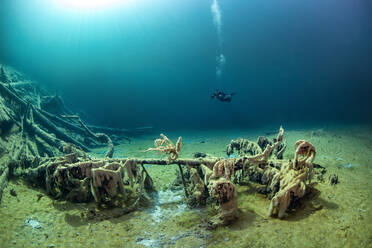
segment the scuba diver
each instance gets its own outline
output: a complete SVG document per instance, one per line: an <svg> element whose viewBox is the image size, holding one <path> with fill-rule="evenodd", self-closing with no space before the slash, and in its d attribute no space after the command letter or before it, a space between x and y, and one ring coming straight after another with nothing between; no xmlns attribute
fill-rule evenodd
<svg viewBox="0 0 372 248"><path fill-rule="evenodd" d="M234 95L236 94L234 93L226 94L226 93L219 90L216 90L216 92L212 94L211 99L215 98L220 101L223 102L231 102L233 94Z"/></svg>

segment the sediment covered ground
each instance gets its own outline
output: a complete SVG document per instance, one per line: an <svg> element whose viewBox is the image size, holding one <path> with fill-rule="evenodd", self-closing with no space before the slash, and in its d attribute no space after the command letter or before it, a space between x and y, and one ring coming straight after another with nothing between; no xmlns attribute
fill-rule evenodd
<svg viewBox="0 0 372 248"><path fill-rule="evenodd" d="M189 210L182 201L183 191L172 191L168 188L176 176L177 166L148 166L148 170L152 177L159 194L154 196L154 205L118 218L101 221L88 221L80 215L84 211L95 208L95 203L85 204L78 204L50 199L43 191L26 184L20 180L10 182L4 193L0 211L0 247L372 247L372 126L333 126L322 128L310 127L287 127L285 135L288 146L283 158L293 158L293 144L299 139L306 139L316 146L317 152L315 163L324 166L327 170L323 182L314 185L316 190L302 200L300 205L294 211L288 212L288 216L282 220L266 217L270 201L267 197L256 192L253 183L238 187L239 219L231 225L211 231L205 229L205 224L210 216L211 208ZM174 131L166 133L172 140L182 134L184 145L180 157L192 157L195 152L202 152L216 156L226 157L225 148L231 139L242 137L254 140L260 135L275 135L276 127L252 130ZM142 153L145 149L152 146L157 135L148 135L133 140L130 144L125 141L116 148L115 157L156 157L156 153ZM103 157L107 147L93 150L90 156ZM339 183L331 186L328 177L332 174L337 174Z"/></svg>

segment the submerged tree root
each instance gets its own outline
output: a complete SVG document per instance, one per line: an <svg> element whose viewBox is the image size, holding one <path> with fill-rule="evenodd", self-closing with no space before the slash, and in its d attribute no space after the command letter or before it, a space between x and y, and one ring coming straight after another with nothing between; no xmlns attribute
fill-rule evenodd
<svg viewBox="0 0 372 248"><path fill-rule="evenodd" d="M145 164L165 166L173 164L186 166L190 176L187 180L182 169L180 173L185 191L186 198L194 198L193 202L200 201L199 207L206 203L205 197L209 197L216 203L220 210L219 214L213 217L210 222L210 227L214 228L219 225L225 225L237 218L237 199L235 186L233 181L239 183L244 180L246 175L252 180L265 186L265 192L271 194L271 201L269 215L278 214L279 219L283 217L294 196L297 199L303 197L307 188L306 179L310 182L312 175L312 164L315 157L315 149L309 142L301 140L296 143L295 150L295 158L291 160L270 159L273 152L283 141L284 128L280 128L278 136L275 143L266 145L265 150L252 156L243 156L236 158L221 158L211 157L192 159L173 158L162 159L140 158L120 158L90 159L75 153L69 154L64 157L54 158L36 162L36 166L22 171L18 175L32 182L44 182L40 185L45 187L50 195L57 198L65 198L71 201L87 202L93 199L101 206L120 207L122 215L139 207L139 202L146 197L145 192L153 189L152 179L144 167ZM137 199L128 207L128 198L127 191L137 191ZM203 191L205 187L209 192Z"/></svg>
<svg viewBox="0 0 372 248"><path fill-rule="evenodd" d="M108 150L105 156L106 157L111 159L114 153L114 146L112 141L110 137L107 135L103 133L93 133L81 120L79 116L75 115L64 115L61 117L72 119L76 119L80 125L84 128L89 135L99 142L103 143L107 143L108 147Z"/></svg>
<svg viewBox="0 0 372 248"><path fill-rule="evenodd" d="M313 163L316 154L314 146L302 139L295 144L295 156L293 160L282 160L286 145L283 139L284 130L281 126L277 136L273 141L260 137L256 143L241 139L233 141L227 148L227 154L229 155L238 150L239 158L223 158L209 157L193 159L179 158L182 146L181 136L175 144L164 135L155 141L155 147L146 151L156 151L168 156L167 159L131 158L113 158L114 146L108 134L92 132L100 127L90 128L81 121L80 117L71 114L58 96L46 96L33 84L12 81L8 79L5 70L1 66L0 77L0 157L7 154L7 161L0 164L0 201L9 176L21 177L35 185L45 188L50 196L75 202L89 202L95 200L100 207L121 209L114 216L118 216L136 210L143 202L148 200L146 193L154 189L152 179L144 166L144 164L166 166L172 164L178 165L186 197L197 206L204 206L207 197L219 207L219 213L211 219L211 227L228 224L237 217L237 200L235 183L241 183L246 180L253 181L263 186L262 192L270 195L271 202L268 214L283 218L293 199L298 199L304 196L313 175ZM108 150L104 159L89 159L84 152L89 150L89 145L107 142ZM109 215L102 215L103 220ZM112 132L116 129L105 129ZM186 173L181 166L187 169ZM185 177L184 173L190 175Z"/></svg>
<svg viewBox="0 0 372 248"><path fill-rule="evenodd" d="M58 113L53 114L44 109L46 98L51 99L61 99L58 97L46 97L44 91L39 88L36 83L24 81L20 74L15 72L12 74L1 66L0 91L0 157L2 160L0 167L2 178L0 190L0 196L7 184L8 174L12 175L20 169L24 169L34 166L32 162L35 158L60 156L65 153L64 147L73 145L77 151L89 151L88 144L84 144L87 135L84 129L71 122L66 122L57 116ZM60 107L57 109L64 110L63 102L59 101ZM112 149L113 154L113 146L111 143Z"/></svg>
<svg viewBox="0 0 372 248"><path fill-rule="evenodd" d="M7 167L1 171L0 172L0 205L1 203L3 192L6 187L8 182L9 172L9 168Z"/></svg>
<svg viewBox="0 0 372 248"><path fill-rule="evenodd" d="M172 164L178 165L186 197L201 207L209 197L219 208L219 213L211 219L211 227L228 224L237 217L237 200L235 183L240 183L247 179L262 184L265 192L271 196L269 215L277 215L281 219L293 199L305 196L306 188L312 177L313 160L315 159L315 149L309 142L301 140L296 143L294 160L281 160L286 146L283 139L284 129L280 128L277 137L271 141L260 136L256 143L241 139L232 142L227 148L227 154L229 155L238 150L239 158L223 158L209 157L193 159L179 158L182 146L181 136L175 144L164 135L155 141L155 147L146 151L156 151L168 156L167 159L121 158L113 159L114 147L112 140L107 134L94 132L82 122L79 116L73 115L64 106L60 97L44 95L35 85L8 80L6 72L1 67L0 84L0 154L8 154L9 160L0 167L0 198L10 176L21 177L36 185L44 187L50 196L75 202L85 202L96 201L100 207L121 209L114 217L136 210L148 198L146 192L154 189L152 179L144 166L144 164L166 166ZM98 142L107 144L108 149L104 159L89 159L84 152L89 150L89 146ZM187 169L188 178L185 178L183 167Z"/></svg>

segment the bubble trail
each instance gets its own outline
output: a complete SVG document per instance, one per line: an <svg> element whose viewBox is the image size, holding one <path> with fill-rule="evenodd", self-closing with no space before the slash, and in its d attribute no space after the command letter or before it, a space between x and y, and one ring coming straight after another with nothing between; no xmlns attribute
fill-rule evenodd
<svg viewBox="0 0 372 248"><path fill-rule="evenodd" d="M221 77L223 70L224 67L226 63L226 59L224 55L221 53L222 49L222 25L221 10L217 0L213 0L212 3L211 8L211 12L213 17L213 21L217 32L217 36L219 49L219 53L220 53L216 58L216 75L219 79Z"/></svg>

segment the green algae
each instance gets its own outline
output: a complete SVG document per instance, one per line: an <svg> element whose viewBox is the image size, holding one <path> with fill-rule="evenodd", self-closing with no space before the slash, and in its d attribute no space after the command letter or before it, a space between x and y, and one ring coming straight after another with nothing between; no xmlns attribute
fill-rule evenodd
<svg viewBox="0 0 372 248"><path fill-rule="evenodd" d="M181 228L187 229L191 228L195 226L199 223L200 219L200 215L195 213L196 212L185 212L185 213L179 216L178 217L176 221L177 226Z"/></svg>

